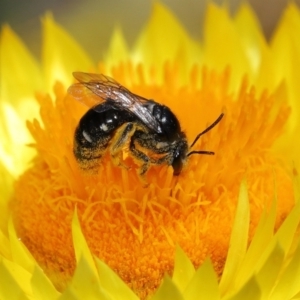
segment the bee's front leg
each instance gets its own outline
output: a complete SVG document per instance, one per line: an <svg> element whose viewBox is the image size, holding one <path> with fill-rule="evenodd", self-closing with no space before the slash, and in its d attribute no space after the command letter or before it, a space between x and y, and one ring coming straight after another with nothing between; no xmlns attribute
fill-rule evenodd
<svg viewBox="0 0 300 300"><path fill-rule="evenodd" d="M146 154L139 150L135 148L135 141L138 141L138 137L137 139L135 136L133 136L130 143L130 150L133 155L139 160L143 162L143 163L140 168L139 175L143 176L146 173L150 166L150 159Z"/></svg>
<svg viewBox="0 0 300 300"><path fill-rule="evenodd" d="M166 143L167 144L161 143L161 144L155 139L155 135L147 133L137 130L134 134L131 139L130 148L131 153L139 160L143 162L140 168L140 172L139 174L143 176L148 170L151 165L158 165L165 164L171 165L172 158L170 146ZM155 154L159 154L160 157L153 157L153 155L148 155L136 148L136 144L140 147L144 148Z"/></svg>

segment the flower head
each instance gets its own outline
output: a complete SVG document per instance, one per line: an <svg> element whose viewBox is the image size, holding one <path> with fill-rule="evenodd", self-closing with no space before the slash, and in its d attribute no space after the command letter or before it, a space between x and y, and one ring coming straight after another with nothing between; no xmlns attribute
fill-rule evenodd
<svg viewBox="0 0 300 300"><path fill-rule="evenodd" d="M16 182L10 206L14 222L8 224L10 240L15 238L14 226L19 237L48 277L42 276L39 268L30 261L25 270L32 273L34 269L37 282L45 281L53 294L77 293L82 296L84 289L75 288L84 274L98 285L88 285L97 296L103 289L114 294L112 284L105 281L104 274L115 277L103 262L116 272L125 283L141 298L146 298L157 290L166 274L173 275L173 281L166 278L156 295L163 298L164 288L171 293L182 292L189 300L197 286L192 283L198 278L210 277L211 292L225 297L236 294L242 296L248 288L257 287L258 293L269 295L272 290L279 294L282 290L275 283L280 274L299 274L283 260L291 251L291 240L296 229L298 206L290 213L295 202L291 158L298 162L296 157L284 155L281 150L294 144L290 137L299 123L289 122L291 111L290 94L296 95L292 78L287 76L285 81L276 73L270 84L262 80L267 63L275 59L276 37L271 48L267 46L257 28L252 24L253 35L245 33L244 19L254 23L251 11L244 7L232 22L224 10L209 6L204 47L189 37L166 9L157 4L152 18L133 51L128 53L118 30L112 39L112 51L94 72L108 74L134 93L166 105L176 114L190 144L196 135L214 121L221 111L225 113L223 120L196 143L193 149L215 151L215 156L190 155L179 177L174 177L172 167L165 164L151 166L145 176L147 187L138 175L140 163L130 152L129 138L122 149L121 166L116 165L109 150L98 161L97 172L85 172L80 169L73 153L74 133L80 119L88 109L67 92L67 70L74 66L72 58L64 71L64 55L60 54L60 60L47 56L48 83L56 75L62 82L55 83L53 95L37 94L41 119L26 122L34 141L35 157L30 166ZM232 41L221 53L215 45L221 35L211 32L210 22L217 17L221 20L223 29ZM259 276L270 270L270 260L281 257L270 289L265 288ZM162 18L169 29L175 30L179 37L175 41L166 39L158 40L157 27ZM50 40L64 35L48 15L44 27L51 33L46 43L48 49ZM89 64L84 54L77 50L78 61L82 62L82 72ZM118 287L133 298L136 297L118 280ZM264 250L257 264L253 263L255 255L259 255L259 244ZM32 294L36 288L33 283L25 291ZM185 279L180 274L179 264L187 275ZM65 45L76 47L68 37ZM271 230L281 227L275 238ZM283 238L290 229L289 243ZM12 260L13 255L5 253L4 258ZM252 244L247 252L248 234ZM295 8L291 5L289 14L294 14ZM172 49L165 54L158 49ZM124 51L115 51L118 44ZM244 36L249 38L242 41L238 36ZM280 226L287 216L286 225ZM219 286L216 278L221 277ZM204 62L208 67L198 65ZM147 50L151 43L152 51Z"/></svg>

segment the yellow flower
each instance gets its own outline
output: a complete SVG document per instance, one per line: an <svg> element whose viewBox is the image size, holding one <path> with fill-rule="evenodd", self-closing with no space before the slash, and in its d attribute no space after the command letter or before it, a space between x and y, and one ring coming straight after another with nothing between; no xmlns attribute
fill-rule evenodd
<svg viewBox="0 0 300 300"><path fill-rule="evenodd" d="M45 42L42 68L37 64L9 27L3 27L1 39L2 70L1 85L1 143L0 153L1 169L0 277L3 282L0 286L0 299L139 299L296 299L300 292L300 243L296 233L300 217L297 187L297 169L300 165L299 156L300 144L297 138L300 90L297 81L300 23L299 11L292 3L287 9L270 44L265 42L253 13L247 5L243 5L232 20L225 10L209 4L206 16L203 44L190 38L169 11L160 4L155 4L152 16L132 50L128 50L120 30L116 30L105 58L96 69L81 48L47 15L43 21ZM101 158L97 172L92 174L80 170L73 154L73 137L76 126L87 109L65 91L72 82L71 71L92 71L110 75L133 92L166 105L178 116L189 142L224 110L225 116L221 122L197 142L193 149L215 151L215 156L195 155L189 157L180 176L173 176L172 167L166 165L152 166L146 174L147 187L138 174L140 163L129 154L128 145L124 148L122 166L115 166L109 152ZM37 93L38 106L32 97L35 90L45 90L50 94ZM28 118L27 125L33 140L21 122ZM25 143L30 143L34 151L28 152Z"/></svg>

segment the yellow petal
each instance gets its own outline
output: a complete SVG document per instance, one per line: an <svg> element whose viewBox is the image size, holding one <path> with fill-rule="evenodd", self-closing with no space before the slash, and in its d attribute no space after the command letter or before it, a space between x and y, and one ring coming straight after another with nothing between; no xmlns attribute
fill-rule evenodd
<svg viewBox="0 0 300 300"><path fill-rule="evenodd" d="M34 98L34 93L39 89L43 88L41 72L37 63L21 41L9 26L5 25L2 30L1 36L0 67L0 135L1 142L0 147L0 161L2 177L0 184L3 201L9 196L11 185L11 176L15 177L25 170L28 161L32 158L34 152L26 146L31 140L28 130L24 125L25 121L28 117L28 112L30 112L32 118L38 115L38 106Z"/></svg>
<svg viewBox="0 0 300 300"><path fill-rule="evenodd" d="M71 282L66 289L63 294L62 299L68 299L70 293L79 299L84 299L88 294L90 299L109 299L108 295L102 288L99 283L99 279L96 267L89 249L84 237L81 231L79 221L77 215L77 211L75 210L72 223L72 227L73 241L75 249L75 253L77 265L74 275L72 278Z"/></svg>
<svg viewBox="0 0 300 300"><path fill-rule="evenodd" d="M2 231L0 231L0 240L1 244L0 251L1 255L0 272L1 281L0 296L1 299L35 299L33 300L44 299L45 295L49 295L58 296L59 294L50 281L35 261L23 243L17 236L11 218L8 223L8 227L9 239L6 238ZM38 286L34 285L38 282ZM37 297L32 298L32 295ZM54 297L50 299L55 299ZM10 296L3 296L8 295Z"/></svg>
<svg viewBox="0 0 300 300"><path fill-rule="evenodd" d="M276 212L274 204L268 216L263 217L258 227L255 235L247 253L242 263L241 268L236 274L235 279L236 284L235 287L237 290L245 286L245 287L251 282L260 286L260 293L265 300L269 296L280 281L279 278L282 278L282 270L285 270L285 260L288 254L291 250L292 243L295 238L296 228L298 227L300 216L300 205L298 203L281 226L276 234L273 236ZM291 274L298 274L299 270L297 268L289 267L287 271L291 277ZM281 289L285 289L284 283L279 285L281 286L275 289L278 296L282 293ZM299 292L299 285L294 285L294 293ZM297 261L299 258L295 258Z"/></svg>
<svg viewBox="0 0 300 300"><path fill-rule="evenodd" d="M31 294L30 281L31 274L18 265L0 256L0 274L1 282L0 295L0 299L7 299L11 300L18 299L30 299L25 296Z"/></svg>
<svg viewBox="0 0 300 300"><path fill-rule="evenodd" d="M290 88L290 96L294 107L297 107L298 117L300 112L300 105L299 101L300 89L298 77L300 65L300 41L299 37L300 27L300 12L296 5L297 4L290 3L284 13L277 29L272 40L272 44L273 60L277 63L274 64L276 72L276 79L278 83L283 79L287 80L288 87Z"/></svg>
<svg viewBox="0 0 300 300"><path fill-rule="evenodd" d="M100 282L105 291L109 294L110 298L110 299L119 300L124 300L122 299L131 300L138 300L139 298L133 292L115 272L111 269L103 262L96 258L95 259L96 264L99 274Z"/></svg>
<svg viewBox="0 0 300 300"><path fill-rule="evenodd" d="M81 300L80 296L78 296L77 297L76 292L73 291L69 288L68 290L67 288L63 294L59 299L60 300Z"/></svg>
<svg viewBox="0 0 300 300"><path fill-rule="evenodd" d="M262 299L261 297L261 293L259 285L256 280L255 278L251 278L235 295L227 298L227 299L234 300L247 300Z"/></svg>
<svg viewBox="0 0 300 300"><path fill-rule="evenodd" d="M173 282L170 277L166 276L165 277L162 283L156 292L152 298L151 296L151 300L163 300L167 299L178 300L184 300L183 296L177 288L177 287Z"/></svg>
<svg viewBox="0 0 300 300"><path fill-rule="evenodd" d="M247 75L251 78L251 82L255 83L255 85L258 91L262 91L267 87L271 89L275 88L274 71L274 62L272 59L270 49L263 35L261 27L257 18L255 14L252 9L248 3L243 3L240 7L234 19L236 27L241 43L241 44L249 62L251 72Z"/></svg>
<svg viewBox="0 0 300 300"><path fill-rule="evenodd" d="M7 259L11 260L11 256L10 245L9 239L7 237L4 233L4 230L0 230L0 252L1 256Z"/></svg>
<svg viewBox="0 0 300 300"><path fill-rule="evenodd" d="M199 299L216 300L220 299L219 290L218 279L210 260L206 260L199 268L196 272L191 281L184 292L184 298L187 300L197 300Z"/></svg>
<svg viewBox="0 0 300 300"><path fill-rule="evenodd" d="M0 124L4 126L0 126L0 136L1 140L0 147L0 161L4 168L3 173L7 172L9 173L4 175L6 179L2 178L9 184L10 181L10 175L16 178L20 174L27 168L29 162L35 153L33 149L28 147L27 144L31 142L32 138L28 130L25 125L25 120L21 116L26 109L21 108L28 103L27 107L34 117L37 107L37 103L35 103L30 99L23 99L19 110L16 110L14 106L7 102L0 103L0 117L1 115ZM6 191L3 191L3 196L9 192L9 185L8 185Z"/></svg>
<svg viewBox="0 0 300 300"><path fill-rule="evenodd" d="M1 101L8 101L12 104L18 107L19 102L28 97L29 98L33 99L36 90L43 88L41 72L38 64L26 47L16 34L11 29L7 24L2 29L0 45L0 62L1 60L0 69L0 97Z"/></svg>
<svg viewBox="0 0 300 300"><path fill-rule="evenodd" d="M73 235L77 264L76 270L71 283L63 295L63 299L67 299L71 294L79 299L83 299L85 295L89 295L89 299L95 298L96 299L114 299L119 300L126 299L131 300L129 299L137 300L138 298L120 278L105 264L98 259L96 259L96 266L81 230L77 214L75 213L73 219Z"/></svg>
<svg viewBox="0 0 300 300"><path fill-rule="evenodd" d="M97 272L97 270L95 266L94 261L88 246L84 237L81 231L81 230L77 214L77 210L75 210L75 211L72 222L72 229L73 243L75 247L75 251L76 261L79 262L83 257L91 267L93 275L93 276L98 277Z"/></svg>
<svg viewBox="0 0 300 300"><path fill-rule="evenodd" d="M251 67L242 45L239 34L238 34L233 21L228 14L228 10L217 6L215 4L209 3L207 8L207 12L205 18L203 34L204 36L204 41L203 45L204 49L204 60L207 65L221 72L226 66L230 65L232 73L232 82L231 87L236 90L243 75L251 73Z"/></svg>
<svg viewBox="0 0 300 300"><path fill-rule="evenodd" d="M43 19L43 64L46 84L48 91L52 91L52 87L57 80L61 81L65 86L69 85L72 80L72 72L77 71L90 71L93 66L92 62L76 41L61 27L54 21L52 16L49 12Z"/></svg>
<svg viewBox="0 0 300 300"><path fill-rule="evenodd" d="M63 299L70 299L66 296L71 292L74 295L79 299L85 299L88 294L88 299L98 299L109 300L111 299L106 291L103 290L97 276L95 276L94 271L94 264L95 263L91 264L86 256L82 255L80 259L77 264L75 272L69 285L63 294Z"/></svg>
<svg viewBox="0 0 300 300"><path fill-rule="evenodd" d="M243 263L236 276L236 287L243 286L252 275L254 272L258 258L261 256L262 250L266 248L268 244L272 241L274 233L275 222L276 218L276 205L273 203L272 207L267 216L266 212L263 214L260 221L250 245L243 261Z"/></svg>
<svg viewBox="0 0 300 300"><path fill-rule="evenodd" d="M13 188L13 184L14 180L13 176L9 173L3 164L0 158L0 209L1 213L0 222L0 233L2 232L1 231L5 232L7 228L8 216L8 211L9 211L7 203L11 195ZM2 245L0 241L0 249ZM1 152L1 148L0 146L0 150ZM1 249L0 251L2 254Z"/></svg>
<svg viewBox="0 0 300 300"><path fill-rule="evenodd" d="M223 293L234 287L235 282L233 279L244 258L247 249L248 237L250 215L248 194L246 184L245 182L242 182L240 187L239 198L236 211L235 219L230 239L230 244L224 269L220 283L220 288Z"/></svg>
<svg viewBox="0 0 300 300"><path fill-rule="evenodd" d="M151 15L151 18L139 37L138 38L133 51L133 59L137 62L142 62L146 68L150 68L154 66L158 69L162 69L162 66L168 61L172 62L177 59L182 67L181 73L183 81L188 79L187 72L194 63L201 63L201 55L200 44L190 38L185 30L171 12L164 6L161 3L157 2L153 6L153 11Z"/></svg>
<svg viewBox="0 0 300 300"><path fill-rule="evenodd" d="M182 249L178 246L176 248L175 259L175 263L174 270L172 278L173 281L177 286L182 293L193 277L195 273L195 269L193 265L187 256Z"/></svg>
<svg viewBox="0 0 300 300"><path fill-rule="evenodd" d="M267 299L267 298L275 285L276 282L278 278L279 273L282 269L284 260L284 252L281 246L277 243L275 243L274 247L270 247L270 248L274 248L270 252L265 254L267 258L262 266L258 271L255 277L257 280L261 288L261 294L263 299Z"/></svg>
<svg viewBox="0 0 300 300"><path fill-rule="evenodd" d="M300 219L300 202L297 202L295 206L284 221L276 233L275 237L283 248L283 249L286 255L290 250L290 248L293 242L299 225Z"/></svg>
<svg viewBox="0 0 300 300"><path fill-rule="evenodd" d="M35 265L35 267L32 273L31 282L32 291L33 297L34 300L45 300L45 295L47 295L47 299L57 299L61 295L60 294L53 285L49 278L47 277L41 268L37 265Z"/></svg>
<svg viewBox="0 0 300 300"><path fill-rule="evenodd" d="M35 262L30 253L23 243L20 240L17 236L15 230L12 220L10 219L8 224L8 228L10 244L12 256L12 261L20 266L25 270L29 272L32 272L34 268L34 264Z"/></svg>
<svg viewBox="0 0 300 300"><path fill-rule="evenodd" d="M272 293L271 299L274 300L292 299L296 299L297 298L293 298L298 292L299 294L299 281L294 279L296 278L300 278L300 244L298 241L298 245L296 250L293 256L286 269L283 273L278 281L278 283Z"/></svg>
<svg viewBox="0 0 300 300"><path fill-rule="evenodd" d="M129 299L137 300L138 298L122 280L105 264L98 259L96 259L96 264L95 264L85 239L81 231L76 211L73 218L73 238L77 263L77 267L71 283L67 290L62 297L66 297L71 291L73 295L79 296L79 299L83 299L87 293L91 297L98 297L101 299L126 299L131 300Z"/></svg>
<svg viewBox="0 0 300 300"><path fill-rule="evenodd" d="M121 28L117 27L116 27L112 35L108 49L105 56L105 63L108 69L115 65L118 65L119 63L128 61L130 57L130 55L126 41L124 38Z"/></svg>
<svg viewBox="0 0 300 300"><path fill-rule="evenodd" d="M274 64L276 80L276 82L280 82L281 80L285 80L287 85L289 102L292 106L292 114L290 121L291 126L287 138L288 141L287 145L293 145L293 147L285 147L284 151L292 156L297 168L300 169L300 139L296 139L293 137L298 136L300 129L300 100L299 102L300 94L299 76L300 64L300 41L299 37L300 27L300 14L299 10L295 4L290 3L285 11L273 38L271 46L272 46L273 60L277 64Z"/></svg>

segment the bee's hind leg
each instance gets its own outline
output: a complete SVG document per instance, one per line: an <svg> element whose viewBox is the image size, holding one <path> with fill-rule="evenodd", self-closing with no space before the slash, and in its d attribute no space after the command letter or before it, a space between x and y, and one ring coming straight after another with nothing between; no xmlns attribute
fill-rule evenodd
<svg viewBox="0 0 300 300"><path fill-rule="evenodd" d="M119 130L119 132L114 139L114 140L110 147L110 152L112 159L115 164L115 165L120 166L120 165L126 168L128 168L124 163L123 165L122 160L121 156L122 152L121 150L125 144L131 137L134 133L135 127L133 123L128 123L121 127L125 127Z"/></svg>

